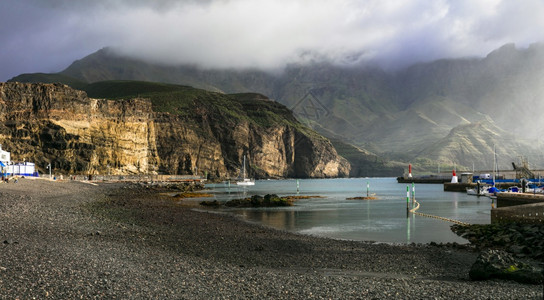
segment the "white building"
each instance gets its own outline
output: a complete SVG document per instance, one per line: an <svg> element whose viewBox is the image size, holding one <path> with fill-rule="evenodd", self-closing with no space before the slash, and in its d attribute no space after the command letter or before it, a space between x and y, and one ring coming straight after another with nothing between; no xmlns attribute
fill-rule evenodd
<svg viewBox="0 0 544 300"><path fill-rule="evenodd" d="M17 176L38 176L38 174L35 170L35 164L30 162L19 162L17 163L11 163L13 164L7 166L6 171L7 169L6 175Z"/></svg>
<svg viewBox="0 0 544 300"><path fill-rule="evenodd" d="M35 169L35 164L30 162L12 162L10 158L10 152L3 150L0 144L0 166L1 172L3 176L39 176Z"/></svg>
<svg viewBox="0 0 544 300"><path fill-rule="evenodd" d="M0 162L4 164L4 165L8 165L9 164L11 160L10 159L10 152L5 151L3 150L1 144L0 146Z"/></svg>

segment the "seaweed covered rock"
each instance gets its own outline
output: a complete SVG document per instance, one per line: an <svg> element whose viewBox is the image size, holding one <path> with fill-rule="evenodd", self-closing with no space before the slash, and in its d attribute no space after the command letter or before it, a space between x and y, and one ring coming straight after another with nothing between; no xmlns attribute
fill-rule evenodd
<svg viewBox="0 0 544 300"><path fill-rule="evenodd" d="M237 199L226 202L225 205L231 207L269 207L288 206L292 206L292 200L285 198L280 197L275 194L268 194L263 197L258 195L254 195L251 197L243 199Z"/></svg>
<svg viewBox="0 0 544 300"><path fill-rule="evenodd" d="M469 275L472 280L485 280L493 278L512 280L522 283L541 284L543 279L542 269L529 265L516 259L510 254L501 250L493 250L489 249L481 252L476 261L470 269Z"/></svg>

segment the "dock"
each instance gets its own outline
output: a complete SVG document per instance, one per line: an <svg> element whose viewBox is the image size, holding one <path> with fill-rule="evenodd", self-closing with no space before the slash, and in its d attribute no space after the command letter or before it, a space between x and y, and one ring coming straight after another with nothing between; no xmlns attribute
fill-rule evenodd
<svg viewBox="0 0 544 300"><path fill-rule="evenodd" d="M451 176L447 177L448 176L421 176L419 177L397 177L397 182L400 183L412 183L433 184L440 184L448 182L452 181L451 180Z"/></svg>
<svg viewBox="0 0 544 300"><path fill-rule="evenodd" d="M497 196L497 208L493 208L491 211L491 223L509 223L513 222L535 224L540 224L544 223L544 194L518 193L499 193Z"/></svg>
<svg viewBox="0 0 544 300"><path fill-rule="evenodd" d="M544 204L544 194L522 193L514 193L502 192L497 195L497 208L511 207L516 206L529 204L542 203Z"/></svg>
<svg viewBox="0 0 544 300"><path fill-rule="evenodd" d="M444 191L453 192L466 192L467 188L475 188L477 187L477 183L462 183L464 182L457 183L453 183L447 182L445 183L444 184ZM496 182L495 185L498 189L507 189L510 187L515 186L519 186L520 183L516 182ZM484 187L485 184L480 185Z"/></svg>

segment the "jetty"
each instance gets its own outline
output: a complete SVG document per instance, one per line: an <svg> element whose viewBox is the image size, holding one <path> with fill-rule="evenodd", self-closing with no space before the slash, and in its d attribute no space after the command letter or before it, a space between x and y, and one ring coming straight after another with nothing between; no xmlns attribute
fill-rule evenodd
<svg viewBox="0 0 544 300"><path fill-rule="evenodd" d="M427 175L413 176L412 173L412 166L410 163L408 166L408 173L406 173L401 177L397 177L397 182L400 183L423 183L436 184L440 184L451 181L451 177L446 174L431 175Z"/></svg>
<svg viewBox="0 0 544 300"><path fill-rule="evenodd" d="M397 177L397 182L400 183L414 183L433 184L440 184L448 182L452 181L451 180L451 176L445 176L429 175L427 176L405 177Z"/></svg>
<svg viewBox="0 0 544 300"><path fill-rule="evenodd" d="M444 191L455 192L466 192L467 190L468 189L477 187L477 183L471 182L462 182L454 183L446 182L448 183L444 183ZM519 186L520 184L519 182L513 181L506 181L504 182L495 182L495 186L499 189L507 189L510 187L515 186ZM487 185L488 186L492 184L490 183L483 182L482 181L481 186L483 186Z"/></svg>
<svg viewBox="0 0 544 300"><path fill-rule="evenodd" d="M544 224L544 194L518 193L510 193L504 192L497 194L496 207L491 210L491 223L509 223L513 222L535 224Z"/></svg>

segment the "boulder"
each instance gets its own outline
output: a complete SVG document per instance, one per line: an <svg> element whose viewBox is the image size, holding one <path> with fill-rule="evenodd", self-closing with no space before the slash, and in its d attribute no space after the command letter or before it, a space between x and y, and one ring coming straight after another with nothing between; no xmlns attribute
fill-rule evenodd
<svg viewBox="0 0 544 300"><path fill-rule="evenodd" d="M471 268L469 275L472 280L485 280L493 278L512 280L523 283L539 284L543 282L543 278L542 269L525 263L514 258L510 253L500 250L494 250L488 249L481 252L476 261Z"/></svg>

